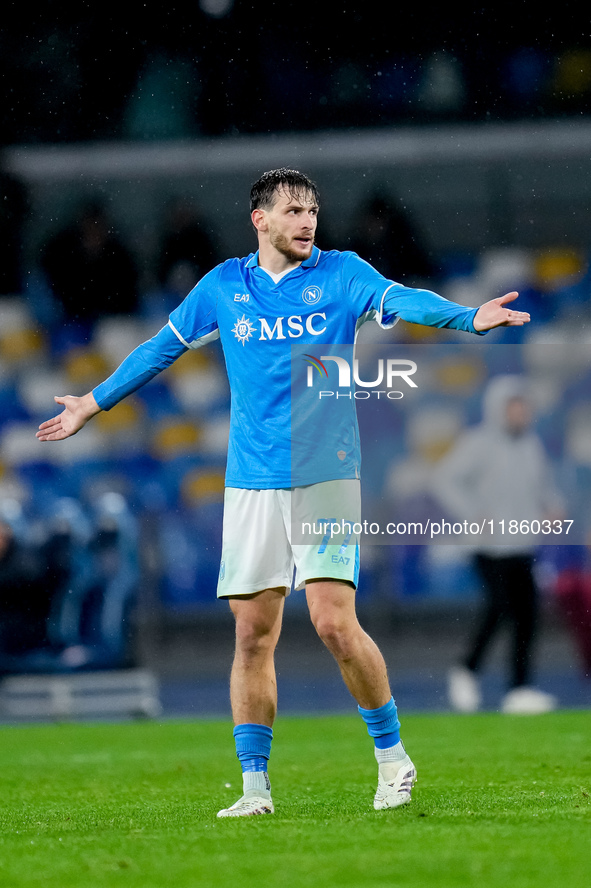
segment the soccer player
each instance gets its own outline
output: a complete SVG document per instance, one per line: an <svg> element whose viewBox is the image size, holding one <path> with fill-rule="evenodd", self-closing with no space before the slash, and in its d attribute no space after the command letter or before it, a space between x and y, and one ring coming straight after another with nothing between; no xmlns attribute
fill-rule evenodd
<svg viewBox="0 0 591 888"><path fill-rule="evenodd" d="M322 514L337 514L341 502L356 512L338 516L359 520L359 440L355 430L316 421L313 413L299 428L313 439L319 458L292 470L291 381L291 344L353 344L359 324L372 319L389 328L400 318L410 322L480 333L497 326L523 325L530 316L506 306L519 295L513 292L470 310L428 291L408 288L386 278L352 252L321 252L314 243L319 205L317 185L299 171L280 169L264 173L251 189L251 217L258 239L257 253L223 262L200 280L159 333L133 351L107 380L82 397L66 396L54 398L65 410L39 427L40 441L56 441L77 433L94 414L110 408L168 366L183 353L220 337L232 394L221 564L217 596L228 599L235 619L236 643L230 687L236 749L243 771L243 795L234 805L219 812L220 817L273 813L268 768L277 702L274 653L280 633L285 598L291 589L295 566L295 589L305 588L310 617L321 639L335 657L344 680L374 741L379 774L374 809L394 808L410 801L416 770L400 739L400 727L382 653L357 622L355 596L359 568L358 543L349 542L347 557L334 557L348 542L320 546L292 541L291 512L313 519Z"/></svg>

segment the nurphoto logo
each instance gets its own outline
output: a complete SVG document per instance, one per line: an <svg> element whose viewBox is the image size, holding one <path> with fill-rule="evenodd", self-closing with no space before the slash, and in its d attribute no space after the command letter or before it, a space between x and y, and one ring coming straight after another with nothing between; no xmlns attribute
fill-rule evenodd
<svg viewBox="0 0 591 888"><path fill-rule="evenodd" d="M402 381L412 388L417 388L417 384L411 377L417 372L417 365L414 361L406 359L382 358L378 359L374 378L369 380L361 380L358 359L350 361L343 357L332 355L322 355L318 358L306 353L304 360L308 363L307 378L307 388L315 388L315 369L322 382L330 377L326 362L333 362L338 367L338 390L319 390L318 395L319 399L331 397L342 398L369 399L372 395L378 398L383 395L392 400L401 399L405 393L393 389L394 382ZM358 390L352 390L355 385Z"/></svg>

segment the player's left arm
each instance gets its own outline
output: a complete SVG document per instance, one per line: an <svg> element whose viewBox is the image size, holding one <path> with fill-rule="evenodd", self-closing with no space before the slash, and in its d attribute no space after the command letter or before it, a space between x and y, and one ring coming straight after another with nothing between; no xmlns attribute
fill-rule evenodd
<svg viewBox="0 0 591 888"><path fill-rule="evenodd" d="M513 310L504 306L518 298L518 293L515 291L512 292L483 304L477 311L473 319L473 325L476 332L484 332L490 329L500 326L521 326L530 321L530 313Z"/></svg>
<svg viewBox="0 0 591 888"><path fill-rule="evenodd" d="M393 317L412 323L440 328L449 328L483 335L489 330L499 326L520 326L530 321L529 314L506 308L506 304L514 301L519 296L515 291L492 300L477 308L469 308L458 304L432 291L410 288L394 283L385 293L382 304L382 316L386 319Z"/></svg>
<svg viewBox="0 0 591 888"><path fill-rule="evenodd" d="M529 314L507 308L506 304L514 301L518 295L515 291L488 302L478 308L462 306L430 290L411 288L385 278L374 268L355 254L347 252L342 254L343 279L358 318L368 316L372 309L380 325L389 328L399 319L411 323L439 328L449 328L480 335L497 326L521 326L530 320Z"/></svg>

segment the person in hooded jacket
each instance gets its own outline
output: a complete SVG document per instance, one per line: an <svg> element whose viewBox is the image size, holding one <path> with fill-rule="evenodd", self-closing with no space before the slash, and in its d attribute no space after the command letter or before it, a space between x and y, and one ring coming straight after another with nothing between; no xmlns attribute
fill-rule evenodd
<svg viewBox="0 0 591 888"><path fill-rule="evenodd" d="M448 681L449 702L455 710L468 712L477 710L482 703L478 676L491 643L503 626L510 627L512 635L508 661L508 690L502 701L503 712L535 713L553 710L557 701L553 696L532 686L532 657L539 612L539 596L533 569L538 542L534 534L508 533L509 521L533 522L563 515L562 499L553 479L550 464L539 436L532 429L533 413L526 380L518 375L493 376L485 392L482 423L466 430L440 464L435 483L437 497L449 512L462 521L477 522L494 533L480 536L474 548L475 564L484 594L484 605L475 631L462 662L450 670Z"/></svg>

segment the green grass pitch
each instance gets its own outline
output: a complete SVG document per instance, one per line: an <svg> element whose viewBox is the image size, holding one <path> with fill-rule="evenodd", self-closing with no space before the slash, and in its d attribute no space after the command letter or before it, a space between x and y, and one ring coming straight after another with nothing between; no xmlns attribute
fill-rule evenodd
<svg viewBox="0 0 591 888"><path fill-rule="evenodd" d="M297 888L343 886L354 888L497 886L512 888L554 885L587 888L591 883L591 713L581 711L526 717L485 714L476 716L414 715L403 718L403 737L419 771L412 804L394 811L374 812L372 806L377 770L370 741L358 716L282 718L276 724L271 771L276 815L244 819L216 820L216 810L240 796L241 780L229 723L216 721L33 726L0 728L0 886L53 888L131 886L145 888L229 886Z"/></svg>

